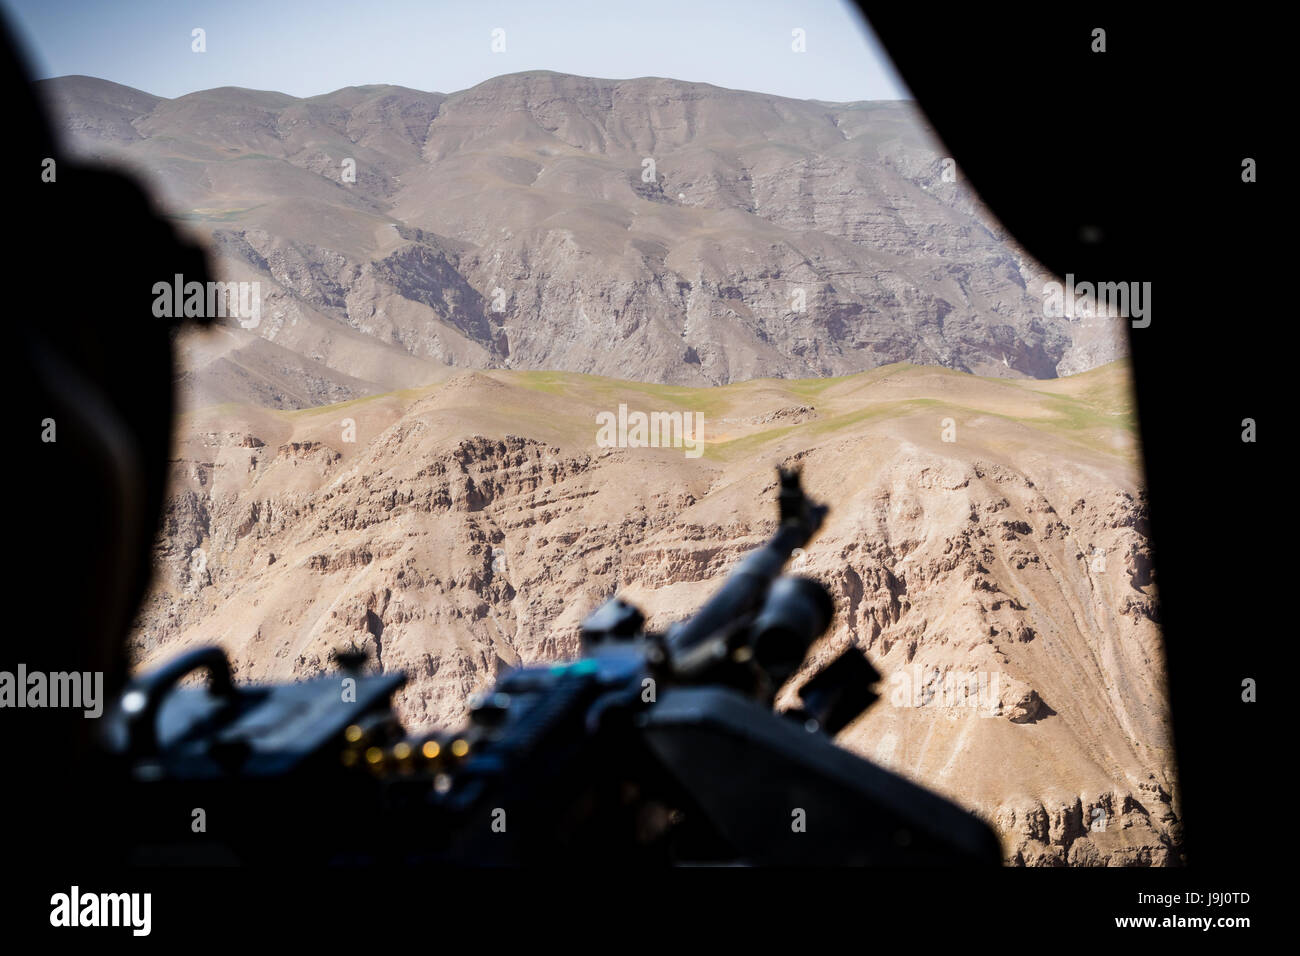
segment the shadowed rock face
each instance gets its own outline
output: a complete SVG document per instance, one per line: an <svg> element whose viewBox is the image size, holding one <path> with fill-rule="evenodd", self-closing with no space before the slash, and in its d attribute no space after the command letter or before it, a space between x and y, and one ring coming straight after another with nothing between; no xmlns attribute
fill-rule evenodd
<svg viewBox="0 0 1300 956"><path fill-rule="evenodd" d="M1014 246L957 175L954 182L923 118L910 103L800 101L665 79L609 80L536 72L503 76L449 96L388 86L349 88L307 99L230 87L167 100L85 76L39 83L71 149L127 163L150 181L165 208L213 241L224 277L263 282L264 320L254 331L226 323L221 347L196 347L191 359L209 374L184 382L191 404L241 399L294 408L441 379L454 367L570 370L682 385L718 385L764 376L794 378L848 374L903 360L996 376L1045 378L1102 365L1122 355L1121 328L1114 322L1044 317L1041 269Z"/></svg>
<svg viewBox="0 0 1300 956"><path fill-rule="evenodd" d="M756 381L724 389L666 388L563 373L465 372L438 386L295 413L246 406L196 411L182 422L166 519L157 550L158 579L132 642L138 664L154 665L195 642L225 645L241 680L300 678L332 669L331 650L360 648L376 668L410 675L397 706L410 724L452 726L464 718L466 698L508 666L572 656L584 614L616 590L646 611L659 629L701 604L733 563L774 530L775 463L801 466L809 492L832 506L826 526L790 569L825 582L836 602L834 623L778 703L851 643L862 647L883 675L880 702L841 734L839 742L980 812L1001 830L1008 861L1026 866L1176 863L1180 847L1155 592L1124 363L1044 383L979 379L945 370L895 366L832 381ZM600 448L596 415L618 405L705 414L705 453L692 459L676 448Z"/></svg>

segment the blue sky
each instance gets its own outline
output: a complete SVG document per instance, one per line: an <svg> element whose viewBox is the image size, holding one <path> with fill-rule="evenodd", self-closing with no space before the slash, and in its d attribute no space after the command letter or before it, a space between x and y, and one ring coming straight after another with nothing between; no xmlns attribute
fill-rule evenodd
<svg viewBox="0 0 1300 956"><path fill-rule="evenodd" d="M428 91L452 92L501 74L538 69L601 77L663 76L785 96L839 101L904 98L909 95L856 8L840 0L717 2L709 0L288 0L0 0L11 26L23 42L37 78L85 73L169 97L218 86L239 86L309 96L351 85L391 83ZM191 30L205 29L207 52L191 51ZM791 50L795 29L804 30L806 53ZM492 52L492 33L504 29L505 52Z"/></svg>

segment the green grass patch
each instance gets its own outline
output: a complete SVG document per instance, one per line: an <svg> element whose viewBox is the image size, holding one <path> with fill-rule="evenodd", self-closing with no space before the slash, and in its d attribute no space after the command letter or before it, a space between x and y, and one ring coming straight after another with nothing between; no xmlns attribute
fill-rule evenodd
<svg viewBox="0 0 1300 956"><path fill-rule="evenodd" d="M267 204L261 203L252 206L222 211L208 210L192 210L188 212L169 214L167 218L185 221L216 222L229 222L234 221L251 211Z"/></svg>

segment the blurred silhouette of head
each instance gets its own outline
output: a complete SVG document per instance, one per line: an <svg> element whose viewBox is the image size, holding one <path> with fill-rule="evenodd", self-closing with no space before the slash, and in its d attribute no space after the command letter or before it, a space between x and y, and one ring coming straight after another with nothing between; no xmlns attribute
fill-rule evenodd
<svg viewBox="0 0 1300 956"><path fill-rule="evenodd" d="M7 24L0 23L3 70L17 135L3 154L5 178L20 200L6 218L14 264L6 305L13 342L18 410L6 462L12 481L8 512L16 517L16 527L6 536L11 583L10 633L0 654L0 671L103 672L105 696L121 686L127 670L126 636L149 582L152 547L163 502L173 410L173 320L154 318L152 285L181 273L189 280L208 281L206 258L199 248L180 240L170 225L152 210L143 191L126 176L66 159L55 142ZM24 754L23 770L47 777L28 797L32 814L58 814L61 807L48 794L70 775L84 771L97 723L73 708L9 709L5 726Z"/></svg>

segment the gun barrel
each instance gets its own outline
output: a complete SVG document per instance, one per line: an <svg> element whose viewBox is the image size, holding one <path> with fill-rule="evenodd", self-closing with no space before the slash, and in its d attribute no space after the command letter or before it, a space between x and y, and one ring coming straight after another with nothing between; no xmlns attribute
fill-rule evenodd
<svg viewBox="0 0 1300 956"><path fill-rule="evenodd" d="M667 637L672 656L679 658L718 633L734 627L758 611L772 582L779 576L794 550L806 544L820 527L827 508L808 502L801 489L798 472L782 470L781 475L781 522L775 534L763 545L747 555L731 573L718 591L687 621L683 623Z"/></svg>

